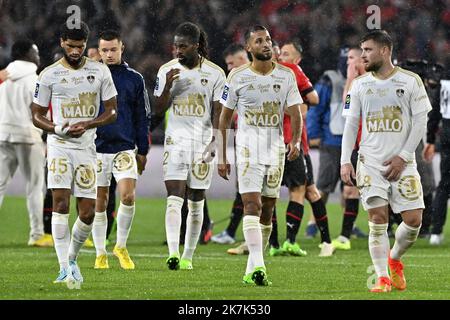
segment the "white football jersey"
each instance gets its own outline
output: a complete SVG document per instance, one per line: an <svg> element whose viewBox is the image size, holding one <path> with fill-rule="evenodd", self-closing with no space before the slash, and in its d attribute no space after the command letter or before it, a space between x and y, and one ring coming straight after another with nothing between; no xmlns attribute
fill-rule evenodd
<svg viewBox="0 0 450 320"><path fill-rule="evenodd" d="M283 126L284 108L303 103L297 85L295 76L291 69L276 63L269 74L263 75L252 68L249 63L232 71L228 77L220 102L226 107L232 109L237 108L238 120L236 139L236 146L242 150L248 150L249 154L247 156L257 163L269 165L277 163L280 158L284 159L285 148L283 134Z"/></svg>
<svg viewBox="0 0 450 320"><path fill-rule="evenodd" d="M109 68L105 65L85 57L83 57L82 67L74 70L63 58L45 69L41 72L37 81L33 102L42 107L48 107L51 102L53 123L57 125L63 125L67 123L71 125L82 121L86 121L94 119L98 116L100 105L100 101L106 101L117 95L117 93ZM47 142L49 145L74 149L84 149L88 146L93 145L96 137L96 128L86 130L82 137L76 138L69 137L65 138L50 133Z"/></svg>
<svg viewBox="0 0 450 320"><path fill-rule="evenodd" d="M424 112L428 112L432 109L429 99L422 81L418 75L396 66L391 76L387 79L379 79L370 72L355 79L352 84L344 105L343 116L362 117L362 133L359 153L366 159L375 165L382 166L383 162L388 160L401 152L412 130L412 116Z"/></svg>
<svg viewBox="0 0 450 320"><path fill-rule="evenodd" d="M178 148L191 150L198 142L200 146L210 143L212 136L212 121L211 117L212 103L220 100L220 96L222 92L225 80L225 72L218 66L204 58L199 65L193 69L189 69L182 65L177 59L174 59L159 68L154 91L154 96L159 97L162 93L166 84L166 74L172 69L180 69L179 78L174 81L170 92L172 99L170 108L168 110L168 118L166 132L166 144L176 145Z"/></svg>

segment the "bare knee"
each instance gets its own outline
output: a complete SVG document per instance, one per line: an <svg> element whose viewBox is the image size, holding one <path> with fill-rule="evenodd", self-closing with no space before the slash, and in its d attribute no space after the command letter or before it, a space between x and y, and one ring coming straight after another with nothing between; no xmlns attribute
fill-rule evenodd
<svg viewBox="0 0 450 320"><path fill-rule="evenodd" d="M260 216L262 211L262 205L260 201L254 200L249 200L244 202L244 213L247 214L253 215Z"/></svg>
<svg viewBox="0 0 450 320"><path fill-rule="evenodd" d="M344 186L343 193L344 200L345 199L358 199L359 197L359 192L358 188L349 186Z"/></svg>
<svg viewBox="0 0 450 320"><path fill-rule="evenodd" d="M69 212L69 200L64 198L56 198L54 199L53 200L53 211L59 213L64 214L68 214Z"/></svg>
<svg viewBox="0 0 450 320"><path fill-rule="evenodd" d="M309 186L306 189L306 198L310 203L314 203L320 200L321 198L321 194L315 185L314 184Z"/></svg>
<svg viewBox="0 0 450 320"><path fill-rule="evenodd" d="M421 225L422 221L422 214L423 210L410 210L412 211L407 211L402 213L402 218L404 223L409 226L415 228L419 227Z"/></svg>
<svg viewBox="0 0 450 320"><path fill-rule="evenodd" d="M135 192L133 191L128 191L130 192L125 192L125 193L121 195L121 201L124 205L131 206L134 204L135 200Z"/></svg>
<svg viewBox="0 0 450 320"><path fill-rule="evenodd" d="M202 201L204 198L205 200L205 190L201 189L193 189L189 188L188 191L188 199L192 201Z"/></svg>
<svg viewBox="0 0 450 320"><path fill-rule="evenodd" d="M78 199L78 211L79 219L83 222L88 225L92 224L94 219L95 213L95 201L92 199L87 199L83 198L82 200Z"/></svg>

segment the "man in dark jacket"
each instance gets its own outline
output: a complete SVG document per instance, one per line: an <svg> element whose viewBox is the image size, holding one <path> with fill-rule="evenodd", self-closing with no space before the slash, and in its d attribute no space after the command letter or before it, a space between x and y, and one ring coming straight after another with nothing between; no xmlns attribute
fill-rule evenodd
<svg viewBox="0 0 450 320"><path fill-rule="evenodd" d="M124 46L119 33L115 31L109 30L102 33L99 40L99 51L103 62L109 66L118 94L118 117L116 122L97 130L97 140L96 138L98 173L96 211L93 230L93 238L97 253L95 268L100 269L108 269L108 264L105 244L107 224L106 212L108 201L109 188L112 176L116 179L120 196L120 203L117 213L117 241L113 251L114 255L118 257L122 269L134 269L135 265L131 259L126 248L126 244L135 211L135 193L137 177L145 170L146 162L146 156L149 150L149 126L150 105L143 77L122 60Z"/></svg>

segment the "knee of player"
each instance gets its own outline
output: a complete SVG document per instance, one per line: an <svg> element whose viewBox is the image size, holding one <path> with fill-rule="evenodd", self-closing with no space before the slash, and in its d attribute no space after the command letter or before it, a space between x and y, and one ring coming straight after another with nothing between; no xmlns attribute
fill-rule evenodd
<svg viewBox="0 0 450 320"><path fill-rule="evenodd" d="M134 204L135 200L135 192L133 191L128 191L130 192L125 192L125 193L121 195L121 202L125 205L130 206Z"/></svg>
<svg viewBox="0 0 450 320"><path fill-rule="evenodd" d="M370 222L374 223L375 224L387 224L388 222L388 217L381 214L373 214L371 215L370 216Z"/></svg>
<svg viewBox="0 0 450 320"><path fill-rule="evenodd" d="M416 228L420 226L422 222L422 215L414 215L406 216L408 215L403 215L402 217L405 224L409 226L409 227Z"/></svg>
<svg viewBox="0 0 450 320"><path fill-rule="evenodd" d="M313 186L308 186L306 190L306 198L309 202L313 203L321 199L321 195L319 191L315 185L311 185Z"/></svg>
<svg viewBox="0 0 450 320"><path fill-rule="evenodd" d="M260 201L252 200L248 201L247 200L244 204L244 212L248 214L255 214L260 215L262 210L262 205Z"/></svg>
<svg viewBox="0 0 450 320"><path fill-rule="evenodd" d="M56 199L54 202L53 206L53 210L58 213L66 214L69 213L69 201L66 199Z"/></svg>
<svg viewBox="0 0 450 320"><path fill-rule="evenodd" d="M344 186L343 193L344 200L345 199L358 199L359 197L359 192L357 188L355 187L348 186Z"/></svg>
<svg viewBox="0 0 450 320"><path fill-rule="evenodd" d="M92 224L95 216L95 213L93 208L87 208L85 209L79 209L79 217L82 222L88 225Z"/></svg>

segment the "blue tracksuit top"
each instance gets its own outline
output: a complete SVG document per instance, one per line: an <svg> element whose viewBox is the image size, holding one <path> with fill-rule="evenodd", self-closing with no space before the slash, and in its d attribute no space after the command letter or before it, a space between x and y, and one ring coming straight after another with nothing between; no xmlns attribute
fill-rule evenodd
<svg viewBox="0 0 450 320"><path fill-rule="evenodd" d="M321 138L321 145L324 145L336 147L340 147L342 143L342 135L335 135L331 133L329 125L330 119L330 105L332 94L332 82L328 76L323 76L315 86L315 89L319 96L319 104L310 108L307 114L307 130L309 139Z"/></svg>
<svg viewBox="0 0 450 320"><path fill-rule="evenodd" d="M145 155L149 152L149 147L150 105L144 79L142 75L133 69L129 67L127 63L122 61L121 65L108 65L118 94L117 101L118 116L116 122L97 128L96 149L98 153L107 153L111 154L126 150L133 150L137 147L138 154ZM100 108L100 114L105 110L102 102Z"/></svg>

